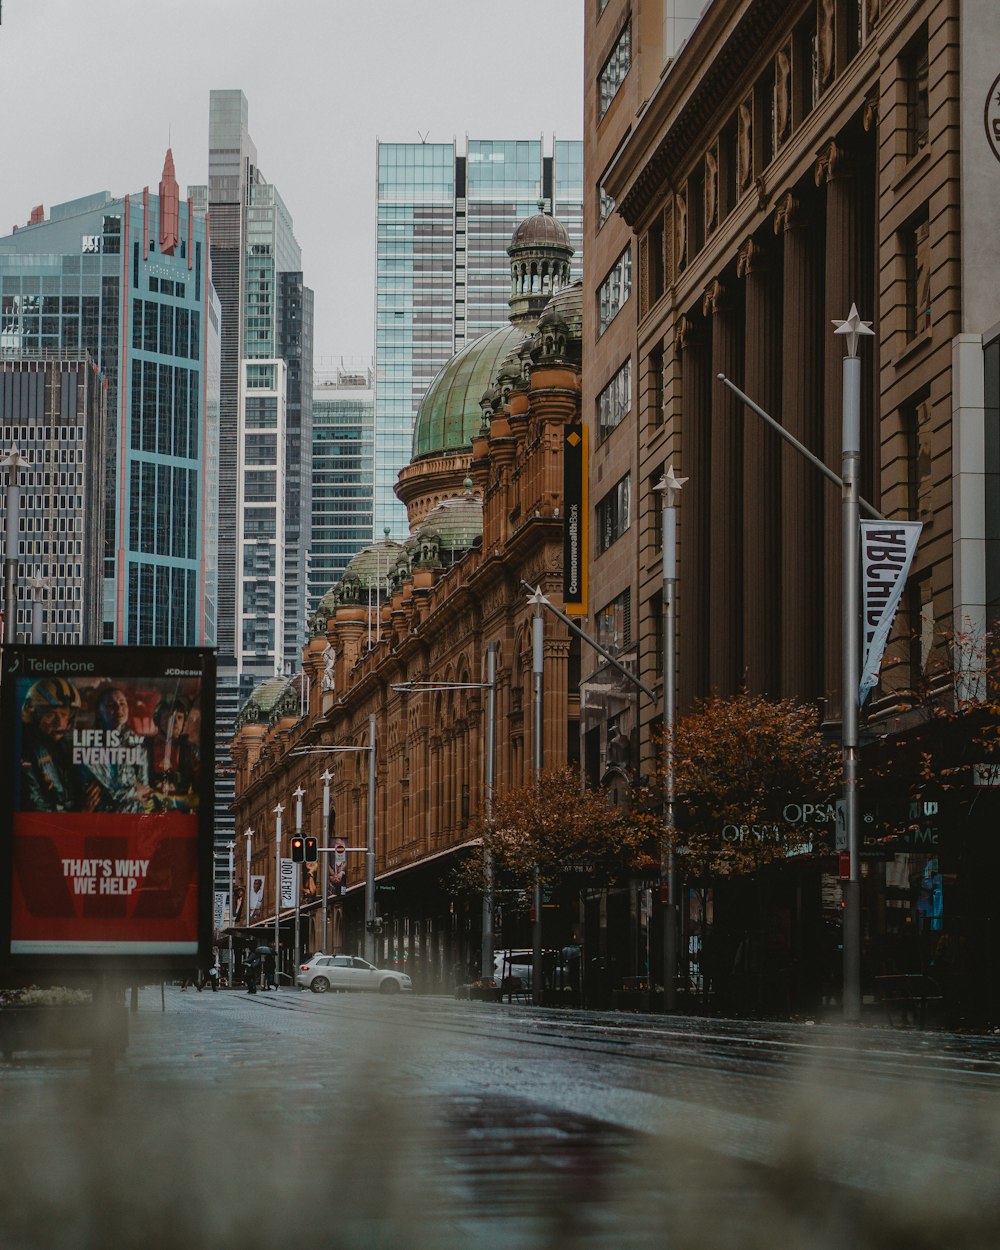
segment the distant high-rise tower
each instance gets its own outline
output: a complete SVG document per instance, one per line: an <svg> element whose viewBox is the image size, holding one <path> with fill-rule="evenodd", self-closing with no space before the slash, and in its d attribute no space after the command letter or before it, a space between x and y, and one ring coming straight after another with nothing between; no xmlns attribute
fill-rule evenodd
<svg viewBox="0 0 1000 1250"><path fill-rule="evenodd" d="M107 382L89 355L60 350L24 354L8 350L0 353L0 436L5 453L16 449L23 461L16 474L21 488L15 628L17 641L31 642L35 592L41 595L42 641L52 645L98 644L102 636L102 574L106 486ZM0 497L0 532L6 533L5 492ZM37 577L38 588L29 583Z"/></svg>
<svg viewBox="0 0 1000 1250"><path fill-rule="evenodd" d="M211 285L205 216L191 200L180 201L171 151L166 152L158 196L144 190L115 200L107 191L53 207L47 219L39 205L28 223L0 241L0 351L43 361L65 353L68 360L89 353L107 381L107 434L103 450L105 487L101 639L137 645L214 645L217 589L215 519L217 480L219 307ZM59 433L58 453L70 450L68 429Z"/></svg>
<svg viewBox="0 0 1000 1250"><path fill-rule="evenodd" d="M398 471L411 460L413 423L422 397L441 367L467 343L508 323L511 276L504 250L518 222L537 212L538 200L566 226L573 249L574 277L582 271L583 147L579 140L553 140L548 156L542 140L491 141L467 139L463 155L456 144L377 144L378 192L376 307L375 476L374 537L388 524L395 538L407 536L406 511L392 493Z"/></svg>
<svg viewBox="0 0 1000 1250"><path fill-rule="evenodd" d="M335 368L318 368L315 377L312 411L312 535L310 579L310 611L314 610L322 596L340 579L352 556L371 543L372 527L374 435L374 397L372 364L367 361L355 363L342 362Z"/></svg>
<svg viewBox="0 0 1000 1250"><path fill-rule="evenodd" d="M261 680L290 670L300 658L307 617L307 559L311 513L307 497L311 475L312 291L303 284L300 248L294 237L292 219L276 188L267 182L258 167L256 148L248 131L248 101L241 90L215 90L210 93L208 185L188 189L194 201L206 205L211 220L211 261L222 312L220 383L218 685L216 759L216 842L221 845L232 837L230 740L238 707Z"/></svg>

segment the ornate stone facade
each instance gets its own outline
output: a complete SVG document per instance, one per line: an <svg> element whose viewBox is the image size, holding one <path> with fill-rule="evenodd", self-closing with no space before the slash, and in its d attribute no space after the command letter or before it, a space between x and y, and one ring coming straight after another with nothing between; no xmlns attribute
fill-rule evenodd
<svg viewBox="0 0 1000 1250"><path fill-rule="evenodd" d="M584 218L590 307L597 306L604 274L623 249L675 262L641 265L639 298L605 326L593 315L585 328L584 415L589 421L603 391L628 360L635 385L629 415L596 447L591 482L593 500L627 472L633 484L631 526L591 569L592 609L626 592L631 598L636 665L650 686L659 681L661 557L657 548L658 504L651 488L669 463L689 479L679 505L678 707L682 712L700 697L740 689L815 702L835 735L845 694L841 687L841 500L839 491L741 404L717 377L723 372L837 474L841 469L843 344L830 325L856 304L877 335L862 348L861 494L888 518L923 520L920 544L877 689L865 708L874 733L895 731L904 692L926 680L929 655L946 658L946 634L995 627L1000 564L989 519L998 501L988 354L1000 340L999 243L987 225L1000 190L1000 168L983 129L983 107L994 93L999 44L993 3L950 0L737 0L692 6L682 42L668 48L655 38L669 11L664 1L586 0L585 180L596 191L586 203L615 202L614 216ZM599 77L619 29L642 24L629 70L612 106L599 116ZM644 701L638 705L642 757L651 762L651 730L660 708Z"/></svg>
<svg viewBox="0 0 1000 1250"><path fill-rule="evenodd" d="M452 897L447 884L456 851L470 843L483 799L487 650L497 647L497 718L495 784L499 788L520 784L529 777L532 757L531 618L524 581L562 604L562 443L565 423L580 421L581 291L578 283L551 296L537 324L523 321L506 355L477 383L475 343L443 371L423 402L441 432L433 439L417 422L415 458L401 476L399 495L408 506L413 533L401 544L387 537L355 557L340 583L322 600L303 662L309 697L301 715L288 721L273 714L292 700L269 690L247 704L234 742L237 830L253 829L253 870L266 876L264 914L274 915L275 807L284 804L284 833L292 832L293 791L304 788L304 828L327 846L333 833L322 830L323 774L327 768L336 835L352 847L364 846L367 826L369 717L376 725L376 836L377 910L383 921L379 957L406 961L421 985L446 986L455 960L467 961L479 946L477 909ZM543 749L546 767L566 763L577 746L578 693L570 688L570 656L577 650L557 617L545 615ZM308 904L302 949L362 950L364 856L348 852L347 893L330 903L328 934L321 933L319 903ZM544 254L545 235L536 220L511 251L520 300L525 244ZM555 262L565 264L564 230L551 228ZM496 332L479 341L482 353L495 351Z"/></svg>

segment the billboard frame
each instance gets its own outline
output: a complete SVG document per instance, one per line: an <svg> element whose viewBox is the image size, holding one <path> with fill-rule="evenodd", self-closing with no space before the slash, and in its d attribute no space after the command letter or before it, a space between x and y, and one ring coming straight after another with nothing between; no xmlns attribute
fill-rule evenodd
<svg viewBox="0 0 1000 1250"><path fill-rule="evenodd" d="M23 981L26 976L83 979L106 973L123 974L125 980L153 979L199 967L211 951L214 929L214 780L216 664L214 649L174 647L6 645L0 663L0 738L7 748L0 752L0 976L9 981ZM28 678L34 681L51 678L115 681L144 681L161 684L197 678L200 721L196 744L202 765L199 771L196 846L196 951L143 950L32 952L12 950L16 798L21 757L14 749L19 733L18 681ZM127 946L127 938L115 942Z"/></svg>

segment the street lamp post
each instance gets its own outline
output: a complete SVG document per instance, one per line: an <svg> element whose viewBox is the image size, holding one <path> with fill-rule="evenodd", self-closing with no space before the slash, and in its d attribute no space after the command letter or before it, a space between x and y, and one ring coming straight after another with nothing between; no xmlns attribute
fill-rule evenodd
<svg viewBox="0 0 1000 1250"><path fill-rule="evenodd" d="M38 645L44 643L43 616L43 591L49 586L42 578L38 571L29 579L28 583L32 596L31 627L31 640L33 644Z"/></svg>
<svg viewBox="0 0 1000 1250"><path fill-rule="evenodd" d="M301 868L297 863L293 868L295 900L294 949L292 962L293 984L295 972L300 956L301 884ZM296 836L301 838L302 834L303 802L304 790L300 784L293 794L296 800Z"/></svg>
<svg viewBox="0 0 1000 1250"><path fill-rule="evenodd" d="M679 932L677 865L674 843L675 817L675 786L673 737L676 715L676 594L677 590L676 531L676 506L681 488L688 479L676 477L672 464L654 489L661 494L662 555L663 569L663 718L664 817L666 837L666 853L661 858L661 873L666 894L663 911L664 989L664 1010L676 1010Z"/></svg>
<svg viewBox="0 0 1000 1250"><path fill-rule="evenodd" d="M484 805L484 813L487 829L492 832L495 768L497 642L489 643L487 651L487 713L485 731ZM484 847L483 865L484 871L484 888L482 918L481 975L485 978L490 977L493 971L495 942L494 931L494 878L491 848L487 843Z"/></svg>
<svg viewBox="0 0 1000 1250"><path fill-rule="evenodd" d="M235 848L235 840L231 840L228 844L229 892L229 926L230 930L228 942L228 975L230 988L232 987L233 973L233 941L232 928L235 922L234 907L235 872L234 852Z"/></svg>
<svg viewBox="0 0 1000 1250"><path fill-rule="evenodd" d="M276 816L276 850L275 903L274 937L276 980L280 989L280 975L278 971L280 959L280 932L279 928L281 904L281 849L283 805L279 804L273 809Z"/></svg>
<svg viewBox="0 0 1000 1250"><path fill-rule="evenodd" d="M376 790L376 714L369 714L369 764L366 857L365 898L366 925L365 930L365 957L369 963L375 964L376 943L375 922L375 812Z"/></svg>
<svg viewBox="0 0 1000 1250"><path fill-rule="evenodd" d="M860 609L859 494L861 399L861 363L858 354L859 338L875 334L868 323L863 322L854 303L846 320L834 322L836 334L845 337L846 354L843 363L842 426L842 478L843 482L842 525L843 556L842 695L843 806L849 857L849 877L844 890L843 948L843 1015L846 1023L859 1023L861 1011L860 960L860 856L857 793L859 703L859 613Z"/></svg>
<svg viewBox="0 0 1000 1250"><path fill-rule="evenodd" d="M246 867L245 890L245 923L248 931L250 927L251 883L252 842L255 831L249 826L245 831L246 845ZM230 984L232 988L234 974L234 970L231 963L230 972Z"/></svg>
<svg viewBox="0 0 1000 1250"><path fill-rule="evenodd" d="M15 447L1 462L7 469L7 483L5 525L4 592L4 642L16 643L16 588L18 565L20 506L20 488L18 480L18 470L25 461Z"/></svg>
<svg viewBox="0 0 1000 1250"><path fill-rule="evenodd" d="M330 817L330 789L332 775L328 767L321 775L323 786L322 809L322 830L320 840L320 874L322 894L321 913L322 934L320 947L325 953L328 949L328 894L329 884L328 857Z"/></svg>
<svg viewBox="0 0 1000 1250"><path fill-rule="evenodd" d="M539 586L529 601L535 608L532 626L533 743L533 765L536 781L539 786L543 764L543 695L544 625L542 610L545 600ZM540 868L536 863L533 895L534 899L533 949L532 974L533 1003L537 1005L543 1002L542 971L543 920L543 899Z"/></svg>

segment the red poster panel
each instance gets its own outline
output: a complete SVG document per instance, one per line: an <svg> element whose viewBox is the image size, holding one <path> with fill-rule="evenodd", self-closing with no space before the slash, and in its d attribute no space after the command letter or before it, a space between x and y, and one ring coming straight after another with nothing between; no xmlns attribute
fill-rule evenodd
<svg viewBox="0 0 1000 1250"><path fill-rule="evenodd" d="M212 750L214 678L210 653L148 648L84 648L68 654L48 648L6 648L2 688L3 721L12 750L3 761L9 853L5 897L9 919L7 956L12 960L53 957L141 958L144 966L170 966L171 956L191 961L204 941L211 898L211 768L201 766Z"/></svg>

